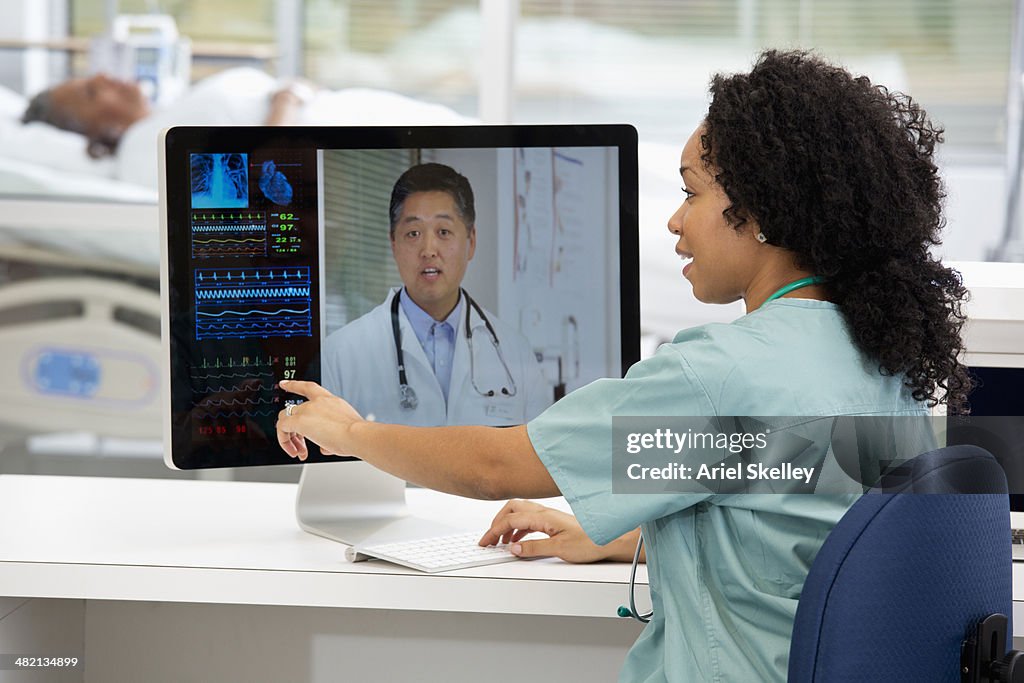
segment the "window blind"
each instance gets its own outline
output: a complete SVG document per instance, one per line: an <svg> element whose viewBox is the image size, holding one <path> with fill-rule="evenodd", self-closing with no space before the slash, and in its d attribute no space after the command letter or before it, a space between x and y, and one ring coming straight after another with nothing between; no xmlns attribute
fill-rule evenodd
<svg viewBox="0 0 1024 683"><path fill-rule="evenodd" d="M324 152L323 164L324 188L325 326L328 334L346 323L359 317L384 301L389 288L401 283L390 249L388 210L393 183L414 161L416 155L414 150L329 150Z"/></svg>
<svg viewBox="0 0 1024 683"><path fill-rule="evenodd" d="M1002 0L803 0L635 0L626 4L617 0L521 0L521 18L517 31L517 119L525 120L545 117L635 121L643 139L681 143L706 109L706 90L711 73L747 69L758 52L766 48L814 48L818 53L876 81L912 95L946 131L947 145L998 152L1002 151L1013 3ZM555 25L560 41L552 40Z"/></svg>

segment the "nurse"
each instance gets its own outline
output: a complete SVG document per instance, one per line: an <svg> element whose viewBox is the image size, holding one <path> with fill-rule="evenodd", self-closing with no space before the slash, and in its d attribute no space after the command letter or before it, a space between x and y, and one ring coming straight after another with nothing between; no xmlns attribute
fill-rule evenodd
<svg viewBox="0 0 1024 683"><path fill-rule="evenodd" d="M323 349L324 387L347 400L361 414L377 421L419 426L480 424L494 426L520 425L539 415L553 400L553 387L545 379L527 338L478 304L460 285L476 247L475 205L470 181L447 165L430 163L413 166L401 175L393 187L390 205L390 239L393 255L404 287L390 292L383 304L328 336Z"/></svg>
<svg viewBox="0 0 1024 683"><path fill-rule="evenodd" d="M612 416L732 416L925 415L930 405L945 402L952 413L964 409L971 382L960 356L963 288L958 274L939 263L928 249L939 241L943 193L933 153L942 135L916 103L807 53L768 51L748 73L713 78L708 114L683 147L679 167L684 197L667 224L695 296L708 304L743 300L747 314L730 324L711 324L683 331L620 379L601 379L566 396L526 426L503 430L474 427L419 429L365 422L353 408L314 383L290 382L286 388L312 399L278 418L278 439L287 454L306 458L305 436L329 453L352 453L397 476L431 488L479 498L565 496L576 518L524 501L512 501L497 516L481 544L511 538L522 555L552 554L576 561L631 559L639 524L644 531L654 615L627 656L620 681L785 681L795 610L807 572L826 536L855 499L855 495L668 493L618 496L612 493ZM549 539L517 542L528 531L543 531Z"/></svg>

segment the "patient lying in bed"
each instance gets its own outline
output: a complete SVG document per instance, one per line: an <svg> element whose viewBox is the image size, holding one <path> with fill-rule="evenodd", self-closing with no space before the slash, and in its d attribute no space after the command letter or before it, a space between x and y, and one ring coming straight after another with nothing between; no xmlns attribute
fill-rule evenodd
<svg viewBox="0 0 1024 683"><path fill-rule="evenodd" d="M242 68L224 71L197 83L182 97L165 107L152 109L137 84L115 80L104 75L69 80L37 95L30 103L22 118L23 122L41 121L84 136L83 152L95 158L113 155L115 162L115 176L128 182L157 187L156 149L159 130L174 125L455 125L470 122L446 107L420 102L394 93L364 89L316 90L304 84L282 85L271 76L253 69Z"/></svg>

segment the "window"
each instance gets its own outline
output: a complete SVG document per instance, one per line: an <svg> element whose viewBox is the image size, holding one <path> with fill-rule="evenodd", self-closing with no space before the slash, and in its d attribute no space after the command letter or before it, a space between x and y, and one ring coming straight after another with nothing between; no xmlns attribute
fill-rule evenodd
<svg viewBox="0 0 1024 683"><path fill-rule="evenodd" d="M480 16L477 0L306 0L304 22L305 75L330 88L361 86L392 90L420 99L446 105L465 115L476 116L477 110Z"/></svg>
<svg viewBox="0 0 1024 683"><path fill-rule="evenodd" d="M1013 5L1005 0L640 0L517 0L521 12L515 27L512 120L516 122L627 121L636 124L644 141L678 143L699 121L706 108L706 90L711 73L747 69L755 55L764 47L811 47L878 82L912 94L947 131L947 149L1002 153ZM116 10L122 13L167 12L196 44L292 51L293 44L281 45L280 14L294 11L298 17L294 44L302 51L296 70L329 88L361 86L387 89L448 106L467 116L479 115L480 66L483 0L118 0ZM104 30L108 0L68 0L72 36L88 37ZM197 59L196 77L236 62ZM284 62L262 61L263 68L275 73Z"/></svg>
<svg viewBox="0 0 1024 683"><path fill-rule="evenodd" d="M405 150L382 150L372 151L328 150L323 153L325 237L325 263L330 265L325 275L326 327L327 334L368 312L385 299L391 287L401 282L391 251L389 233L389 210L392 187L399 176L417 160L414 152Z"/></svg>
<svg viewBox="0 0 1024 683"><path fill-rule="evenodd" d="M254 63L273 71L266 58L274 53L276 40L275 25L276 0L163 0L155 2L151 0L117 0L117 14L145 14L155 12L169 14L175 19L180 33L193 41L193 78L199 78L229 66L236 66L240 63ZM72 37L91 38L102 34L107 28L107 0L69 0L69 32ZM87 55L79 55L73 66L74 72L85 72Z"/></svg>
<svg viewBox="0 0 1024 683"><path fill-rule="evenodd" d="M712 73L745 70L763 47L810 47L879 83L912 94L947 131L948 146L1001 153L1012 25L1012 3L995 0L734 0L728 3L717 0L641 0L625 3L608 0L521 0L521 20L517 29L515 115L517 121L559 120L630 121L637 125L643 140L680 142L697 124L706 109L706 89Z"/></svg>

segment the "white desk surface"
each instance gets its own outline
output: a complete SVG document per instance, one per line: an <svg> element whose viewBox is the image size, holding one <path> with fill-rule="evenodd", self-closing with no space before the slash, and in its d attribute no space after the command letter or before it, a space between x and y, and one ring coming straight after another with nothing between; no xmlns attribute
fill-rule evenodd
<svg viewBox="0 0 1024 683"><path fill-rule="evenodd" d="M49 476L0 475L0 596L236 604L307 606L600 617L614 617L616 607L625 601L629 564L572 565L551 559L516 562L428 575L380 561L349 563L344 559L344 545L303 532L294 519L295 484L283 484ZM482 533L502 503L470 500L412 488L407 495L411 511L420 517L479 524ZM637 582L647 584L646 570L641 566ZM638 592L645 603L646 589Z"/></svg>

